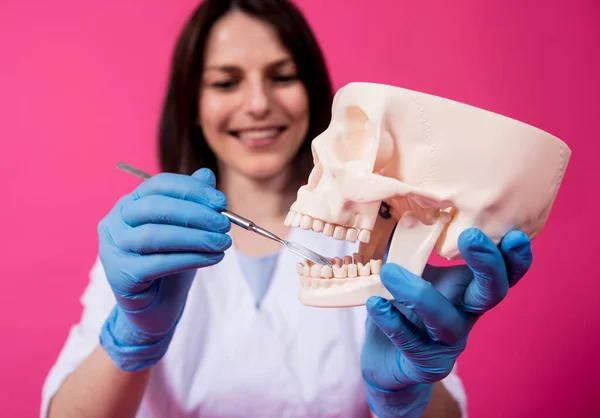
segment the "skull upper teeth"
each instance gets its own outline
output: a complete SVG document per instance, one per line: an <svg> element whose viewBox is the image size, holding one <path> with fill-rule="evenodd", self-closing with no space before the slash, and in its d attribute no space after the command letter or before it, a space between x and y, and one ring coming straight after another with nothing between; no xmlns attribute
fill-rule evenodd
<svg viewBox="0 0 600 418"><path fill-rule="evenodd" d="M311 216L299 213L294 211L290 211L287 216L284 222L285 226L299 227L306 230L311 229L316 232L320 232L327 236L330 236L338 240L345 240L353 243L357 241L367 243L370 241L371 231L367 229L363 229L359 230L349 225L341 225L324 221Z"/></svg>

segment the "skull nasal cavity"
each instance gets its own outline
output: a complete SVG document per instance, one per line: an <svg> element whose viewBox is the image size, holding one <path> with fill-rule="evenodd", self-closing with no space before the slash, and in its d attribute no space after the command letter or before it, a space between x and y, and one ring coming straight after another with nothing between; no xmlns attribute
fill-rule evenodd
<svg viewBox="0 0 600 418"><path fill-rule="evenodd" d="M373 145L374 139L368 118L364 112L358 107L354 106L350 106L345 109L344 120L341 132L337 135L335 143L335 148L338 159L342 161L360 160L366 157Z"/></svg>

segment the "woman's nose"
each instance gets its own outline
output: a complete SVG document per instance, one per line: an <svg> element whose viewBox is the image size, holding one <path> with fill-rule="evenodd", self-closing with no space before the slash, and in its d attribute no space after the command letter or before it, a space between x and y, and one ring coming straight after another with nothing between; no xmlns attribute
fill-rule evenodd
<svg viewBox="0 0 600 418"><path fill-rule="evenodd" d="M268 92L266 90L266 86L262 83L249 83L245 100L248 113L255 118L263 118L268 115L270 108L270 100Z"/></svg>

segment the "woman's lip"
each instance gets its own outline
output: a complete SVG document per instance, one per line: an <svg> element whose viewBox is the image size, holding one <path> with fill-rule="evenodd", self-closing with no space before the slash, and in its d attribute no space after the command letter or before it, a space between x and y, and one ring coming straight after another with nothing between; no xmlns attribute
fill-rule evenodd
<svg viewBox="0 0 600 418"><path fill-rule="evenodd" d="M251 149L258 149L265 148L270 146L277 141L278 137L278 135L273 137L267 138L247 140L248 139L240 139L240 143L247 147Z"/></svg>

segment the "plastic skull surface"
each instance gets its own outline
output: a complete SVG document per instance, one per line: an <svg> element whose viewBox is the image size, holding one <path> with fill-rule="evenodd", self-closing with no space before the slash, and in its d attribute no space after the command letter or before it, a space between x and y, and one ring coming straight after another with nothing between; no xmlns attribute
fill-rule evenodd
<svg viewBox="0 0 600 418"><path fill-rule="evenodd" d="M350 83L339 90L334 98L331 123L327 129L312 141L314 165L307 185L301 187L286 219L286 225L316 231L332 237L360 243L358 253L334 260L334 267L314 265L306 260L296 267L302 283L298 297L302 303L312 306L335 307L363 305L371 295L393 298L382 285L378 274L387 245L391 238L386 262L397 263L420 276L433 249L443 258L460 259L457 244L459 233L470 227L478 227L497 244L510 229L521 229L533 240L545 226L572 151L559 139L537 128L504 116L444 98L392 86L370 83Z"/></svg>

